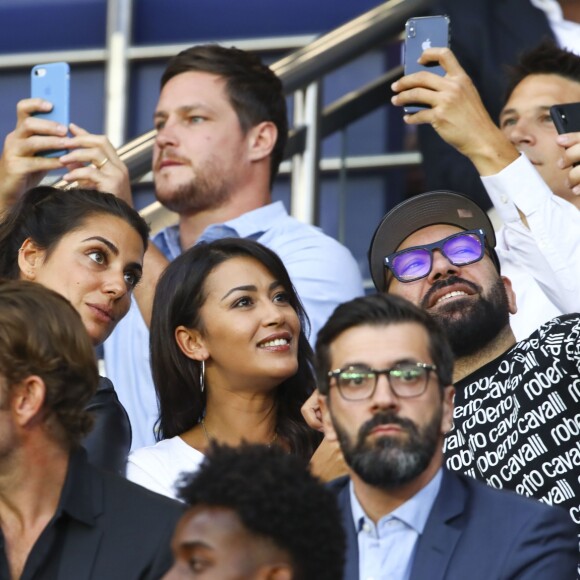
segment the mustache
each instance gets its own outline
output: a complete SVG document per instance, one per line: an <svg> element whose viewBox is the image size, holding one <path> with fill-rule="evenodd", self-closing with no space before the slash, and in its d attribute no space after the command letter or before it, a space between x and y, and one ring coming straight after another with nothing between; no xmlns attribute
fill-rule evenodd
<svg viewBox="0 0 580 580"><path fill-rule="evenodd" d="M481 288L475 284L456 275L453 275L448 278L437 281L433 285L427 292L421 301L420 306L426 309L434 293L443 288L460 283L467 286L475 292L473 293L481 293Z"/></svg>
<svg viewBox="0 0 580 580"><path fill-rule="evenodd" d="M417 428L413 421L399 416L395 413L391 411L384 411L378 413L362 425L359 431L359 441L364 441L373 429L381 425L389 424L398 425L404 429L412 432L417 433Z"/></svg>
<svg viewBox="0 0 580 580"><path fill-rule="evenodd" d="M185 164L189 163L189 160L176 153L174 149L170 146L166 146L165 148L160 149L156 162L156 168L164 161L169 158L169 159Z"/></svg>

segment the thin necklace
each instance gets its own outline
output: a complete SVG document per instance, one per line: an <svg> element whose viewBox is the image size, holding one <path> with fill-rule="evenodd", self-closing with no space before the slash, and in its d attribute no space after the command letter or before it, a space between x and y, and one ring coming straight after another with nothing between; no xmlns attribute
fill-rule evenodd
<svg viewBox="0 0 580 580"><path fill-rule="evenodd" d="M200 422L204 433L204 435L208 445L211 445L212 440L216 441L216 440L215 436L211 435L211 437L205 425L204 418L202 418ZM271 440L267 445L267 447L269 447L276 442L276 441L278 437L277 431Z"/></svg>

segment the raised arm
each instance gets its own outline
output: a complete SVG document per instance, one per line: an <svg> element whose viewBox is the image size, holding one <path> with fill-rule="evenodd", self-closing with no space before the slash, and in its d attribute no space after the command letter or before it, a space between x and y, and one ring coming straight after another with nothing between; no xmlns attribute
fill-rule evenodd
<svg viewBox="0 0 580 580"><path fill-rule="evenodd" d="M49 102L39 99L25 99L18 102L16 111L17 115L16 128L6 136L0 162L0 213L15 202L26 190L37 185L48 171L62 168L62 164L58 158L50 158L37 155L42 151L54 149L61 149L65 147L67 131L66 127L55 122L35 117L34 113L51 111L52 106Z"/></svg>

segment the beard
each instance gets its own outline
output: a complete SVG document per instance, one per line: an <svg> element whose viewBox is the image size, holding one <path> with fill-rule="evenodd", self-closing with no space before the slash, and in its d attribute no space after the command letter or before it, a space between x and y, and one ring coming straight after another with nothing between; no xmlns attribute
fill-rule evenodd
<svg viewBox="0 0 580 580"><path fill-rule="evenodd" d="M332 416L333 423L346 463L364 482L374 487L387 491L403 485L416 478L426 470L440 444L440 431L442 415L441 405L429 423L420 429L411 420L400 417L391 411L379 412L361 426L355 443L343 428ZM384 436L371 441L366 440L373 428L384 424L395 424L400 426L407 432L407 439L401 440L396 437Z"/></svg>
<svg viewBox="0 0 580 580"><path fill-rule="evenodd" d="M454 354L458 358L474 354L492 342L509 323L509 307L506 289L500 277L491 287L488 297L484 295L481 287L456 276L451 277L434 284L427 293L421 303L421 308L427 308L431 295L439 289L455 284L459 282L472 288L479 296L477 300L468 299L462 300L454 300L448 303L444 303L435 311L430 310L429 314L442 326L447 335Z"/></svg>
<svg viewBox="0 0 580 580"><path fill-rule="evenodd" d="M169 184L162 185L155 177L156 195L159 202L168 209L179 214L187 215L218 208L225 204L230 199L232 190L231 181L215 159L209 159L204 164L203 168L193 166L194 176L190 181L173 187Z"/></svg>

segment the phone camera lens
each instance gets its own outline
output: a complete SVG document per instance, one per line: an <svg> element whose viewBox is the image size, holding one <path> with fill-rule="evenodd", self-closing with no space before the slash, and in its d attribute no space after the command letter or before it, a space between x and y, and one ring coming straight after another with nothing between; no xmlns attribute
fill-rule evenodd
<svg viewBox="0 0 580 580"><path fill-rule="evenodd" d="M416 27L413 26L409 27L408 34L409 38L414 38L416 34L415 28Z"/></svg>

